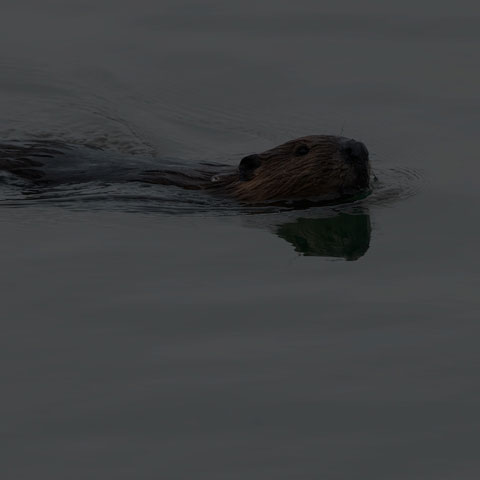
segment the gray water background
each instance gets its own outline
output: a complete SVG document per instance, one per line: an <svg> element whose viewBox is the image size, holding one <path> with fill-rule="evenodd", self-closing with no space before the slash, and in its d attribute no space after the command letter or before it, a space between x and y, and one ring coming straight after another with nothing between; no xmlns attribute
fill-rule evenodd
<svg viewBox="0 0 480 480"><path fill-rule="evenodd" d="M363 140L370 150L374 169L396 168L413 173L415 195L367 205L371 226L370 248L356 261L302 255L275 232L275 225L316 214L301 210L287 216L172 212L126 208L124 203L68 205L20 200L0 206L0 276L2 377L1 478L10 480L37 479L475 479L479 477L479 287L478 155L480 14L475 2L403 2L394 6L381 2L300 2L71 1L3 1L0 19L0 130L3 138L48 138L77 143L88 142L123 155L153 155L194 164L205 159L236 164L242 156L310 132L340 134Z"/></svg>

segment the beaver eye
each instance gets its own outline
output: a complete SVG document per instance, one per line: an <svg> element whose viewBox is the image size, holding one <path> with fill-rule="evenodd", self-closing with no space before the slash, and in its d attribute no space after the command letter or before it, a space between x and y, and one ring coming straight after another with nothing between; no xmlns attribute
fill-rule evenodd
<svg viewBox="0 0 480 480"><path fill-rule="evenodd" d="M298 156L306 155L310 150L310 148L306 145L301 145L295 150L295 154Z"/></svg>

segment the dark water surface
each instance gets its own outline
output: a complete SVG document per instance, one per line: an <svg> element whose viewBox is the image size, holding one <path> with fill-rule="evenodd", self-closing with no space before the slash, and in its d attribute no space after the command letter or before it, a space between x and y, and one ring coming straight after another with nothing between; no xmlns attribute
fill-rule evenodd
<svg viewBox="0 0 480 480"><path fill-rule="evenodd" d="M394 7L378 2L258 2L48 1L4 1L0 18L0 142L30 139L89 144L118 158L167 160L194 165L204 160L234 165L245 155L305 134L341 134L364 141L379 179L370 198L339 206L253 211L182 191L97 184L35 192L4 177L0 180L2 373L2 479L395 479L475 479L479 477L480 317L478 244L480 239L478 126L480 121L479 10L475 3L404 2Z"/></svg>

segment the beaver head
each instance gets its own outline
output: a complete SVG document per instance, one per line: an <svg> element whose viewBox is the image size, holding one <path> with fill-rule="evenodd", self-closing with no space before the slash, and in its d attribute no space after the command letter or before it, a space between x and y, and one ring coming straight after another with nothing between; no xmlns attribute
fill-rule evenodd
<svg viewBox="0 0 480 480"><path fill-rule="evenodd" d="M311 135L292 140L261 153L247 156L241 160L236 178L228 187L229 191L240 200L248 202L258 202L287 199L335 199L356 194L369 189L370 175L369 154L364 144L355 140L343 137L322 135Z"/></svg>

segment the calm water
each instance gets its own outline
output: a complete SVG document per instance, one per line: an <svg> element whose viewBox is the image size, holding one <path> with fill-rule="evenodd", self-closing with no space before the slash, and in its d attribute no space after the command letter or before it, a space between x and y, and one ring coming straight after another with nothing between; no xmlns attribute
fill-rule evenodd
<svg viewBox="0 0 480 480"><path fill-rule="evenodd" d="M342 134L366 142L380 183L370 198L348 205L298 210L253 212L207 199L158 190L117 190L115 186L32 192L3 178L0 188L2 347L2 478L7 479L368 479L478 479L480 319L478 243L480 238L478 128L480 117L479 12L474 3L443 4L407 1L392 9L376 1L321 4L312 1L219 2L155 1L5 1L0 19L0 140L44 139L99 146L117 157L131 159L160 158L193 165L203 160L236 164L242 156L312 132Z"/></svg>

